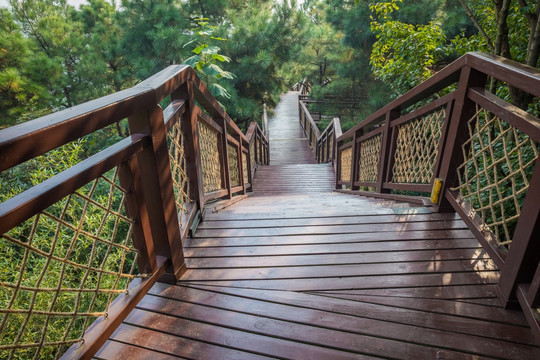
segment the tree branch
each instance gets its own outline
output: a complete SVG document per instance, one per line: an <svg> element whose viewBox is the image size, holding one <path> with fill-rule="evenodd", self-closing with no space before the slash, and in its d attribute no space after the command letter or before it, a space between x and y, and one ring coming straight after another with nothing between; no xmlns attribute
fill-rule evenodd
<svg viewBox="0 0 540 360"><path fill-rule="evenodd" d="M459 0L460 3L465 10L468 16L479 31L486 41L486 42L492 53L495 53L495 49L493 43L493 42L489 36L482 27L469 7L465 2L465 0Z"/></svg>

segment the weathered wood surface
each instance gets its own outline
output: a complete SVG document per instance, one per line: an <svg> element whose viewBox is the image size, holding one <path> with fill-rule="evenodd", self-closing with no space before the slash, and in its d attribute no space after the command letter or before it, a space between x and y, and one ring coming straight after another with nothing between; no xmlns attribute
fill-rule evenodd
<svg viewBox="0 0 540 360"><path fill-rule="evenodd" d="M254 195L224 208L207 206L205 218L192 238L186 240L184 247L188 270L176 285L156 284L97 354L98 358L132 358L249 359L274 358L309 359L368 359L372 358L427 359L539 359L540 355L522 312L502 309L494 293L499 271L473 235L456 214L430 214L416 205L332 192L332 182L324 180L333 171L330 165L291 164L299 155L289 158L275 146L272 151L273 166L258 168ZM276 122L270 122L270 131L276 133Z"/></svg>
<svg viewBox="0 0 540 360"><path fill-rule="evenodd" d="M269 120L269 137L271 158L270 165L299 164L307 164L305 163L316 164L316 159L314 153L309 146L309 142L304 133L298 120L298 92L288 92L281 97L281 100L276 109L276 115Z"/></svg>

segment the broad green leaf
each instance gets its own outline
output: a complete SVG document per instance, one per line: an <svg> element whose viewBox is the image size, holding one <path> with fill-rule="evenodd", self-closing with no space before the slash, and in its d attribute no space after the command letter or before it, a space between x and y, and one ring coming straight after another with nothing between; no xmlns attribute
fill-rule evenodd
<svg viewBox="0 0 540 360"><path fill-rule="evenodd" d="M191 40L185 44L183 45L183 49L184 48L196 42L197 40L198 39L194 39L192 40Z"/></svg>
<svg viewBox="0 0 540 360"><path fill-rule="evenodd" d="M205 48L208 48L208 45L206 44L202 44L200 45L191 51L194 52L192 53L199 54L205 50Z"/></svg>
<svg viewBox="0 0 540 360"><path fill-rule="evenodd" d="M216 54L212 55L212 58L221 62L229 62L232 60L228 57L220 54Z"/></svg>
<svg viewBox="0 0 540 360"><path fill-rule="evenodd" d="M214 96L220 96L224 97L228 99L231 96L229 92L222 86L218 84L214 83L213 84L209 84L208 87L211 92Z"/></svg>
<svg viewBox="0 0 540 360"><path fill-rule="evenodd" d="M195 55L185 60L183 63L184 64L188 65L194 68L196 67L196 66L200 61L200 57L199 55Z"/></svg>

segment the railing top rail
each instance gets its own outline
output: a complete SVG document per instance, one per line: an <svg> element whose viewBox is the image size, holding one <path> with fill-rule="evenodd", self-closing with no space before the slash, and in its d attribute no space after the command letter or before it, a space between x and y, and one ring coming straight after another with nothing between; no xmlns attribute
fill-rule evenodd
<svg viewBox="0 0 540 360"><path fill-rule="evenodd" d="M472 52L464 55L446 67L424 82L388 104L343 134L338 140L339 142L352 137L355 131L361 129L374 122L383 118L389 111L403 109L433 94L458 81L462 68L469 67L516 87L536 97L540 97L540 70L515 62L502 57L476 52Z"/></svg>
<svg viewBox="0 0 540 360"><path fill-rule="evenodd" d="M321 134L319 129L315 122L314 121L310 113L305 104L301 101L300 100L300 105L304 110L309 123L310 123L310 127L314 129L317 139L320 138Z"/></svg>
<svg viewBox="0 0 540 360"><path fill-rule="evenodd" d="M196 74L194 70L185 65L172 65L131 88L20 124L0 130L0 171L4 170L32 158L105 127L129 116L153 107L182 85L190 82L194 87L195 98L212 116L225 118L228 127L247 144L247 138L227 114ZM46 137L48 141L38 141Z"/></svg>
<svg viewBox="0 0 540 360"><path fill-rule="evenodd" d="M257 122L253 121L250 125L246 133L246 137L248 142L251 143L252 139L255 135L258 132L262 138L265 143L269 141L261 128Z"/></svg>

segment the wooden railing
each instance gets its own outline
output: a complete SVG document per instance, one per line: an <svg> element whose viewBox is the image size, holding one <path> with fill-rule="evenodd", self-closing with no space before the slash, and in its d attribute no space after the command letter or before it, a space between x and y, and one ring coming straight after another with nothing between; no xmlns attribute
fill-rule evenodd
<svg viewBox="0 0 540 360"><path fill-rule="evenodd" d="M185 270L182 242L208 200L242 194L251 189L256 164L269 164L268 141L256 123L252 123L246 136L237 127L190 67L171 66L134 87L105 97L0 131L0 172L14 189L20 179L8 177L19 167L49 152L77 142L81 138L127 119L130 135L44 181L6 199L0 205L0 244L3 260L0 276L0 358L35 358L63 356L67 358L91 357L156 281L176 282ZM170 96L170 105L163 111L159 103Z"/></svg>
<svg viewBox="0 0 540 360"><path fill-rule="evenodd" d="M503 304L510 305L517 297L536 335L540 340L540 329L536 307L540 308L540 161L538 157L538 143L540 139L540 120L486 90L487 78L492 78L529 94L537 107L540 94L540 74L538 70L501 58L478 53L468 53L423 83L370 116L337 138L336 170L336 191L417 202L429 206L434 212L457 211L502 271L496 291ZM434 192L431 201L428 197L435 185L441 185L440 197Z"/></svg>

